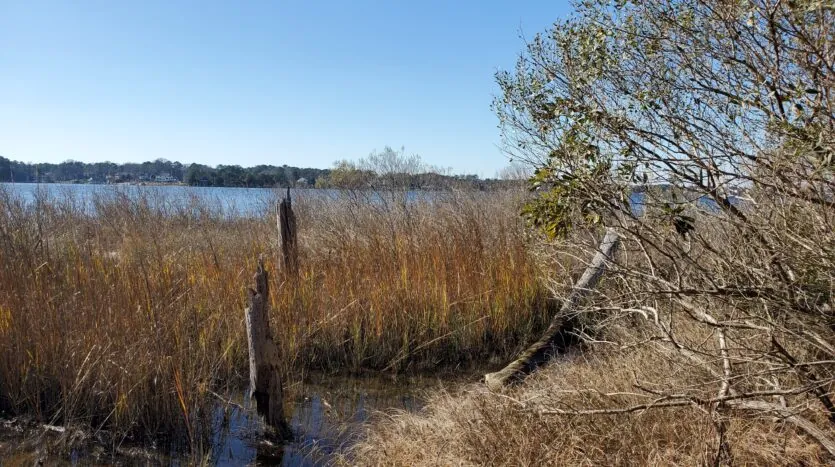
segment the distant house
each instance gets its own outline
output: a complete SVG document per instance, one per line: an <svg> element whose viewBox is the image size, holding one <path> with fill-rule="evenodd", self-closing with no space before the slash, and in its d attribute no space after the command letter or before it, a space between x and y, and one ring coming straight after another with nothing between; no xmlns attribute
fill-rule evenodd
<svg viewBox="0 0 835 467"><path fill-rule="evenodd" d="M303 187L308 185L309 183L307 179L303 177L301 178L300 178L296 181L296 185L299 186Z"/></svg>
<svg viewBox="0 0 835 467"><path fill-rule="evenodd" d="M160 183L174 183L179 181L178 179L172 176L168 173L163 173L159 175L157 175L154 179L154 181Z"/></svg>

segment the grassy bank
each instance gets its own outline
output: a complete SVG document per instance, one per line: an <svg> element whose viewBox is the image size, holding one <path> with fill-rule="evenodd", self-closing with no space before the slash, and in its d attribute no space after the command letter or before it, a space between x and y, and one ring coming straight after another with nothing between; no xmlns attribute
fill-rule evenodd
<svg viewBox="0 0 835 467"><path fill-rule="evenodd" d="M122 436L176 439L195 445L206 439L212 391L244 383L248 371L243 317L244 297L259 255L276 259L276 232L271 203L264 203L262 216L240 217L197 199L181 202L160 197L100 196L85 204L81 199L40 197L31 203L5 191L0 194L0 394L0 410L8 415L24 414L52 424L78 424ZM516 215L519 193L449 193L407 202L394 194L382 198L354 191L331 199L305 195L293 203L298 217L301 271L297 283L277 272L271 273L272 326L281 346L288 372L312 369L398 371L508 357L543 326L549 308L537 268L526 249L522 224Z"/></svg>
<svg viewBox="0 0 835 467"><path fill-rule="evenodd" d="M710 413L697 407L640 410L625 415L614 412L620 407L659 402L658 397L636 388L636 382L666 381L670 384L687 384L700 387L713 378L694 369L692 364L682 359L662 359L659 353L645 350L609 351L596 349L553 365L530 379L526 384L503 393L491 392L482 384L435 394L423 413L413 414L402 412L379 418L359 444L343 460L348 465L681 465L712 465L716 455L716 431ZM825 465L829 459L823 449L789 424L766 418L748 417L736 414L727 419L725 438L732 447L736 465ZM573 410L613 410L611 414L575 415L563 413ZM817 420L826 420L819 412Z"/></svg>

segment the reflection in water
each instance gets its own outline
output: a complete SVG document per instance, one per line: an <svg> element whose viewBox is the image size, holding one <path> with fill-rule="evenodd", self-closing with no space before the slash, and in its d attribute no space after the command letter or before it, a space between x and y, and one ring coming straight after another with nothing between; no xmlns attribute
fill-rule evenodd
<svg viewBox="0 0 835 467"><path fill-rule="evenodd" d="M189 454L151 446L120 444L115 454L107 446L100 444L80 446L60 456L45 447L59 435L34 423L25 429L18 424L0 419L0 467L11 465L54 465L58 466L127 465L180 466L206 463L219 466L258 465L308 466L325 464L356 441L366 421L376 412L394 409L414 411L421 407L423 394L429 389L440 386L441 377L445 386L463 376L408 377L396 382L388 378L335 377L316 376L303 383L287 388L285 406L295 438L290 443L272 443L264 439L264 425L243 390L228 395L229 400L217 402L212 421L212 445Z"/></svg>
<svg viewBox="0 0 835 467"><path fill-rule="evenodd" d="M243 392L235 395L230 404L220 404L215 415L216 433L211 457L217 465L320 465L356 440L362 426L375 411L394 409L413 411L420 408L420 397L422 392L432 386L433 380L414 378L404 382L394 383L390 380L363 378L324 378L320 377L290 390L291 398L285 406L295 438L292 442L284 445L270 443L262 439L263 426Z"/></svg>

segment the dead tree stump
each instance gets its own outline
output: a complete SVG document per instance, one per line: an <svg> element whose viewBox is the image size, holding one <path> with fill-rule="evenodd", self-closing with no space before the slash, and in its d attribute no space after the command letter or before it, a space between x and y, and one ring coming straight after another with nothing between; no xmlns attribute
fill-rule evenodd
<svg viewBox="0 0 835 467"><path fill-rule="evenodd" d="M296 221L291 202L290 188L288 186L286 195L279 204L277 215L277 223L281 252L281 265L286 274L291 277L296 275L298 270L298 257L296 239Z"/></svg>
<svg viewBox="0 0 835 467"><path fill-rule="evenodd" d="M566 346L575 325L575 321L572 316L574 310L581 300L595 287L605 270L607 261L612 258L619 244L620 239L616 231L609 229L601 243L596 254L580 279L576 282L567 298L540 339L530 346L515 360L498 372L486 374L485 381L490 389L496 390L508 384L522 379L551 357L554 349Z"/></svg>
<svg viewBox="0 0 835 467"><path fill-rule="evenodd" d="M272 337L268 319L269 295L268 277L263 265L263 261L259 258L257 270L254 276L255 290L248 288L248 306L245 311L245 317L248 342L250 377L250 397L256 400L257 412L264 417L267 424L276 436L285 439L293 437L284 417L283 406L283 392L278 348Z"/></svg>

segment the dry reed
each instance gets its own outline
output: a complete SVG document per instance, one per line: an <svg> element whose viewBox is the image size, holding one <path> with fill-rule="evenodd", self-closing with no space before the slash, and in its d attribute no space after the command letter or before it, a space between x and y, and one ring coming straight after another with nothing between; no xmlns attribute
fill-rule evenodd
<svg viewBox="0 0 835 467"><path fill-rule="evenodd" d="M363 440L342 457L342 463L357 465L711 465L715 456L716 434L709 412L696 406L636 411L630 414L594 415L555 415L549 412L589 409L608 409L652 402L655 397L634 387L636 381L665 381L675 384L702 385L710 376L699 372L690 362L643 349L616 351L598 349L568 358L534 375L526 384L503 393L493 393L481 384L460 388L452 392L436 392L422 413L397 412L379 415L367 431ZM733 448L735 465L823 465L828 457L823 449L789 424L736 415L729 417L726 437Z"/></svg>
<svg viewBox="0 0 835 467"><path fill-rule="evenodd" d="M210 439L211 391L244 384L247 364L243 320L244 294L259 255L276 258L275 226L271 203L265 202L259 215L244 215L198 199L180 200L121 192L85 200L69 196L50 197L42 194L29 201L3 190L0 204L0 413L29 415L45 423L86 426L119 442L127 437L171 440L195 448ZM299 227L301 269L298 278L287 278L279 270L271 275L273 327L281 344L287 372L307 369L400 371L442 364L465 364L475 358L506 358L544 325L549 305L535 265L527 253L522 225L515 215L520 198L514 194L447 193L413 200L346 192L326 198L310 193L294 201Z"/></svg>

